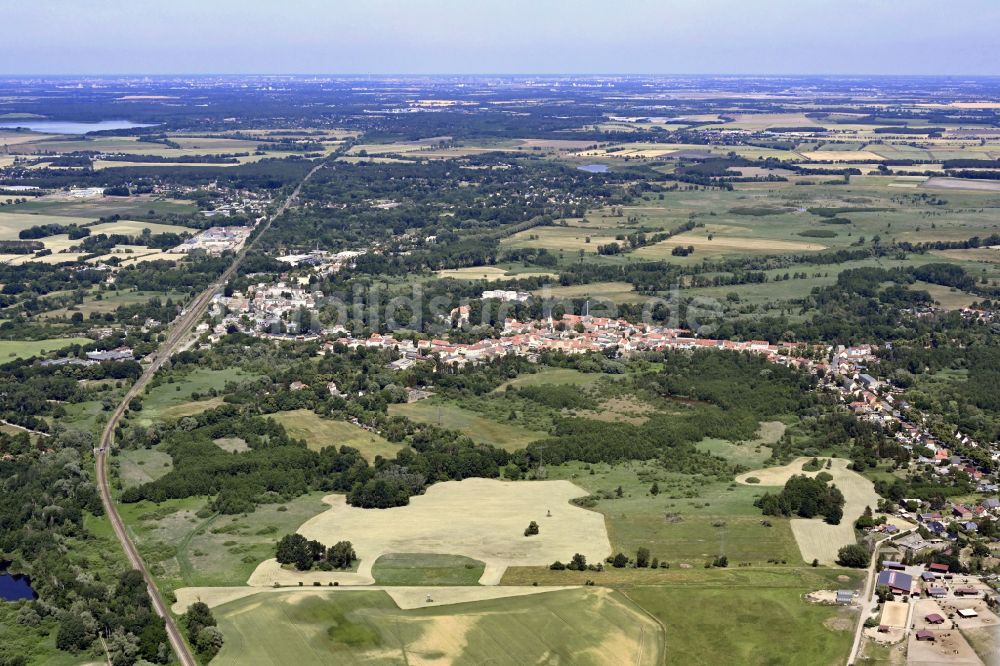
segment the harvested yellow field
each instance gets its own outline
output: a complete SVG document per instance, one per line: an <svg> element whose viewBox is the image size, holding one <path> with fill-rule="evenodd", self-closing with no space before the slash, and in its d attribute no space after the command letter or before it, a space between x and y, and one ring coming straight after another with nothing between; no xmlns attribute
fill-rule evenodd
<svg viewBox="0 0 1000 666"><path fill-rule="evenodd" d="M10 146L44 140L54 138L54 135L45 134L30 132L18 132L10 130L0 130L0 146L5 145Z"/></svg>
<svg viewBox="0 0 1000 666"><path fill-rule="evenodd" d="M567 561L579 551L590 561L600 562L612 552L603 515L569 504L573 498L587 495L586 491L568 481L536 481L504 482L491 479L471 478L460 481L441 482L429 487L424 495L412 497L409 505L381 510L363 509L347 506L345 495L330 495L323 499L332 508L301 525L298 533L329 545L341 540L351 540L359 557L358 573L288 572L265 561L249 580L251 585L273 584L276 575L309 576L356 576L372 580L371 568L380 555L391 553L433 553L461 555L486 563L480 584L497 585L508 566L538 566L550 564L556 560ZM524 537L523 531L533 519L540 525L540 534L530 537Z"/></svg>
<svg viewBox="0 0 1000 666"><path fill-rule="evenodd" d="M933 177L926 180L922 186L926 188L937 189L953 189L979 191L1000 191L1000 181L984 180L967 179L944 177Z"/></svg>
<svg viewBox="0 0 1000 666"><path fill-rule="evenodd" d="M145 221L120 220L115 222L103 223L90 227L91 235L106 234L140 235L144 229L149 229L151 234L174 233L178 234L187 233L194 234L200 230L174 225L154 223Z"/></svg>
<svg viewBox="0 0 1000 666"><path fill-rule="evenodd" d="M557 278L557 274L544 272L531 272L513 273L505 269L487 266L481 267L471 267L456 269L445 269L437 272L438 278L450 278L460 280L481 280L492 281L518 279L524 279L536 277L544 277Z"/></svg>
<svg viewBox="0 0 1000 666"><path fill-rule="evenodd" d="M237 166L237 163L230 163L168 162L152 162L132 161L110 160L93 160L93 169L98 170L113 168L174 168L178 167L182 168L193 167L226 167Z"/></svg>
<svg viewBox="0 0 1000 666"><path fill-rule="evenodd" d="M258 594L281 593L296 598L300 595L318 595L356 591L385 591L393 600L399 608L404 610L530 595L579 588L575 586L445 586L440 587L422 586L370 586L340 586L298 591L285 588L233 587L200 587L182 588L175 590L176 600L171 609L180 615L193 603L200 601L213 608L226 603Z"/></svg>
<svg viewBox="0 0 1000 666"><path fill-rule="evenodd" d="M816 151L809 151L800 153L803 157L813 161L872 161L876 162L881 161L883 157L873 152L864 150L848 151L824 150L818 150Z"/></svg>
<svg viewBox="0 0 1000 666"><path fill-rule="evenodd" d="M583 150L589 146L594 145L593 141L570 139L524 139L520 141L520 147L526 149L531 149L538 148L544 150L575 151Z"/></svg>
<svg viewBox="0 0 1000 666"><path fill-rule="evenodd" d="M1000 263L1000 247L981 247L976 249L936 250L930 254L964 261L973 261L989 263Z"/></svg>
<svg viewBox="0 0 1000 666"><path fill-rule="evenodd" d="M837 525L829 525L821 519L793 518L790 522L792 531L805 562L811 562L814 558L825 564L835 564L838 548L856 542L852 523L863 514L866 507L877 507L878 497L871 481L846 467L850 461L844 459L832 458L832 468L823 470L834 476L832 482L840 489L845 498L842 521ZM783 486L792 475L814 476L819 472L802 472L802 466L811 458L801 457L784 466L760 469L742 474L736 477L737 482L746 483L747 477L757 477L760 486Z"/></svg>
<svg viewBox="0 0 1000 666"><path fill-rule="evenodd" d="M633 253L635 257L654 258L667 258L675 246L694 246L697 256L698 251L710 252L737 253L817 251L824 250L826 246L818 243L772 239L740 237L731 237L715 235L712 240L707 239L703 231L680 234L660 243L644 246Z"/></svg>
<svg viewBox="0 0 1000 666"><path fill-rule="evenodd" d="M962 102L940 103L925 103L915 104L919 107L932 108L976 109L1000 109L1000 102L994 101L982 101L980 102Z"/></svg>

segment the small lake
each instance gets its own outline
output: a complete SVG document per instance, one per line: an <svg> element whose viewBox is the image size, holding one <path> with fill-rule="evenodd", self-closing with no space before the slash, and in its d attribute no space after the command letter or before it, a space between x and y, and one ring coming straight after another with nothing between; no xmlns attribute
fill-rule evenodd
<svg viewBox="0 0 1000 666"><path fill-rule="evenodd" d="M15 119L13 120L0 120L0 129L24 128L38 132L56 134L67 134L76 135L99 131L141 128L154 126L150 124L135 123L125 120L106 120L94 122L82 122L47 120Z"/></svg>
<svg viewBox="0 0 1000 666"><path fill-rule="evenodd" d="M0 568L0 600L10 601L27 600L38 598L30 584L30 579L26 576L7 573L6 568Z"/></svg>
<svg viewBox="0 0 1000 666"><path fill-rule="evenodd" d="M591 173L606 173L609 169L608 165L602 164L591 164L577 167L579 170Z"/></svg>

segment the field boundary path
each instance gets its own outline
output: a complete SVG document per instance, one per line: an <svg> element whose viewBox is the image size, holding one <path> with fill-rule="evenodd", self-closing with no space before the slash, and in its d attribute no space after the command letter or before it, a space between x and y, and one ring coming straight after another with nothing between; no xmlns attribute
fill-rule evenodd
<svg viewBox="0 0 1000 666"><path fill-rule="evenodd" d="M151 363L126 393L112 414L102 433L95 456L97 480L103 506L114 532L132 567L142 573L154 610L164 621L169 640L173 651L183 666L198 666L196 661L161 596L154 580L126 529L111 494L107 471L108 453L113 445L115 429L134 397L140 394L148 383L206 311L213 297L227 282L250 249L270 226L272 222L283 214L296 200L303 186L326 162L316 166L305 176L277 210L259 227L259 231L237 254L222 275L191 301L170 327L167 337L151 357Z"/></svg>

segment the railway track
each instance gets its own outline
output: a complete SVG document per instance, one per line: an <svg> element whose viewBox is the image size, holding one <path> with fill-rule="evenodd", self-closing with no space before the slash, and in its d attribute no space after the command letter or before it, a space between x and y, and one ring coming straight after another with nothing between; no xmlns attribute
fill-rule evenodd
<svg viewBox="0 0 1000 666"><path fill-rule="evenodd" d="M167 337L152 356L152 361L127 392L112 414L102 433L96 453L96 475L103 506L114 532L132 567L142 573L154 610L164 621L167 634L173 651L183 666L197 666L197 662L172 616L156 585L154 580L125 527L112 496L107 471L108 454L113 447L115 430L133 398L141 393L152 378L205 313L213 297L231 277L249 250L277 218L281 216L297 199L303 184L325 165L321 163L308 173L274 213L266 219L260 230L236 255L224 272L207 288L192 300L170 327Z"/></svg>

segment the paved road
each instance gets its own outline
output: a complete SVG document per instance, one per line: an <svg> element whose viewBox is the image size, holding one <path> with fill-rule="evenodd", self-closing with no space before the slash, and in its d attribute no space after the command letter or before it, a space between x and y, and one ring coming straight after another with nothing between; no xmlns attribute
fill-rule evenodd
<svg viewBox="0 0 1000 666"><path fill-rule="evenodd" d="M103 505L115 533L133 568L142 572L155 612L165 621L166 629L172 648L183 666L198 666L196 661L156 587L155 582L126 530L111 494L107 473L107 455L113 445L114 433L131 400L143 391L146 385L202 316L216 293L222 288L235 271L249 249L270 225L295 202L302 186L324 164L320 164L310 171L277 211L264 222L258 234L235 256L234 260L218 279L194 299L171 325L167 337L151 357L151 363L128 391L111 416L102 434L96 456L96 474Z"/></svg>

